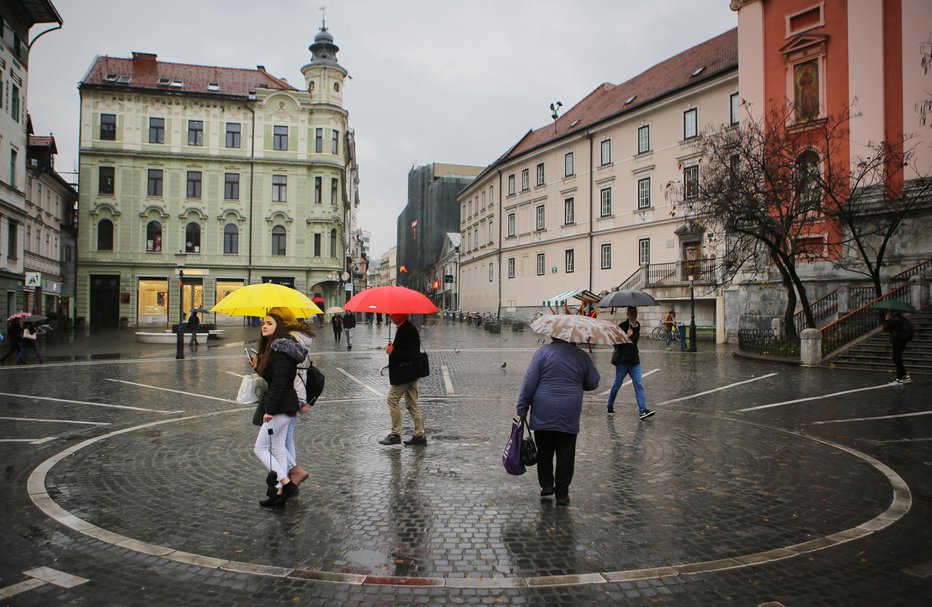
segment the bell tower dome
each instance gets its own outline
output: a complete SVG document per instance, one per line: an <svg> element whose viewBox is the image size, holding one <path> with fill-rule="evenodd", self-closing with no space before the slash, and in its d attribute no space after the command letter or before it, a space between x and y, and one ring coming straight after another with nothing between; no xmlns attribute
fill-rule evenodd
<svg viewBox="0 0 932 607"><path fill-rule="evenodd" d="M309 49L312 55L310 62L301 69L306 81L306 89L310 95L312 103L323 103L336 105L342 107L343 95L343 86L348 73L337 61L337 55L339 48L335 43L333 37L326 26L325 19L322 19L322 24Z"/></svg>

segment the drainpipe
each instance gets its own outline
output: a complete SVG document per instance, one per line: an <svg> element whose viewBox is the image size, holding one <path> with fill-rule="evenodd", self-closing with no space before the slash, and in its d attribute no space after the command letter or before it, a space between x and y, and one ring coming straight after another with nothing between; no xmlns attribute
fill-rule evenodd
<svg viewBox="0 0 932 607"><path fill-rule="evenodd" d="M255 137L255 110L247 103L246 107L251 113L250 157L249 155L250 175L249 198L249 226L248 249L247 278L247 285L251 283L251 278L253 259L253 244L254 190L254 159Z"/></svg>
<svg viewBox="0 0 932 607"><path fill-rule="evenodd" d="M499 191L499 212L500 216L499 229L499 238L497 255L498 273L498 302L496 319L500 321L501 315L502 289L501 265L502 257L502 227L505 218L504 215L502 189L502 172L499 168L498 173Z"/></svg>
<svg viewBox="0 0 932 607"><path fill-rule="evenodd" d="M594 269L593 260L593 224L594 220L593 197L594 161L593 138L591 132L587 130L587 136L589 143L590 161L589 180L588 178L590 211L588 226L589 252L589 273L588 290L592 292L593 286L593 273Z"/></svg>

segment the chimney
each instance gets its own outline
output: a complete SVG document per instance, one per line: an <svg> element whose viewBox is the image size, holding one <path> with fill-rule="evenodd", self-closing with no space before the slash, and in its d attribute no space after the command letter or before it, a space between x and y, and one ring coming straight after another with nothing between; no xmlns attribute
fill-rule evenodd
<svg viewBox="0 0 932 607"><path fill-rule="evenodd" d="M157 54L151 53L132 51L132 58L134 61L153 62L157 62Z"/></svg>

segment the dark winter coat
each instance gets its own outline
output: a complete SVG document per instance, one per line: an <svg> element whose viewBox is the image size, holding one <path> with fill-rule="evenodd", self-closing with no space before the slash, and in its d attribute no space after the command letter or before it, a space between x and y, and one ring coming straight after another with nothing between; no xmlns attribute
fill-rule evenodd
<svg viewBox="0 0 932 607"><path fill-rule="evenodd" d="M899 346L901 345L905 346L907 342L906 336L904 332L905 321L901 314L894 314L890 318L885 320L883 324L883 330L889 333L891 344Z"/></svg>
<svg viewBox="0 0 932 607"><path fill-rule="evenodd" d="M611 361L613 365L636 365L640 363L637 343L639 339L641 324L639 323L635 326L631 326L627 319L618 325L626 335L630 327L632 331L631 340L631 344L619 344L615 345L613 355Z"/></svg>
<svg viewBox="0 0 932 607"><path fill-rule="evenodd" d="M355 328L356 324L356 320L354 314L351 313L346 315L343 319L343 327L346 329L351 329Z"/></svg>
<svg viewBox="0 0 932 607"><path fill-rule="evenodd" d="M276 339L271 345L271 352L265 369L261 375L268 384L268 390L263 394L262 402L265 414L274 415L282 413L293 414L298 411L300 404L294 386L298 364L304 360L307 355L307 349L290 337Z"/></svg>
<svg viewBox="0 0 932 607"><path fill-rule="evenodd" d="M196 333L198 329L200 323L200 319L196 313L192 313L187 323L188 330L191 332Z"/></svg>
<svg viewBox="0 0 932 607"><path fill-rule="evenodd" d="M420 339L418 331L411 322L406 320L397 329L392 352L389 356L389 365L390 385L396 385L413 382L419 379L420 373L419 355L420 351Z"/></svg>

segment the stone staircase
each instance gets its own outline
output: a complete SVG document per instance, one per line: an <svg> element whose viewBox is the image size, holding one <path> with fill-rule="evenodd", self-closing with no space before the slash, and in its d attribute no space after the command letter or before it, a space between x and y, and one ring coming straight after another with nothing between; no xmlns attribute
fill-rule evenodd
<svg viewBox="0 0 932 607"><path fill-rule="evenodd" d="M823 361L823 365L838 368L858 369L868 371L882 371L891 374L895 373L891 357L891 349L889 334L878 328L862 341L832 357ZM925 311L908 316L915 327L915 337L908 345L904 354L904 364L910 375L932 375L932 311Z"/></svg>

